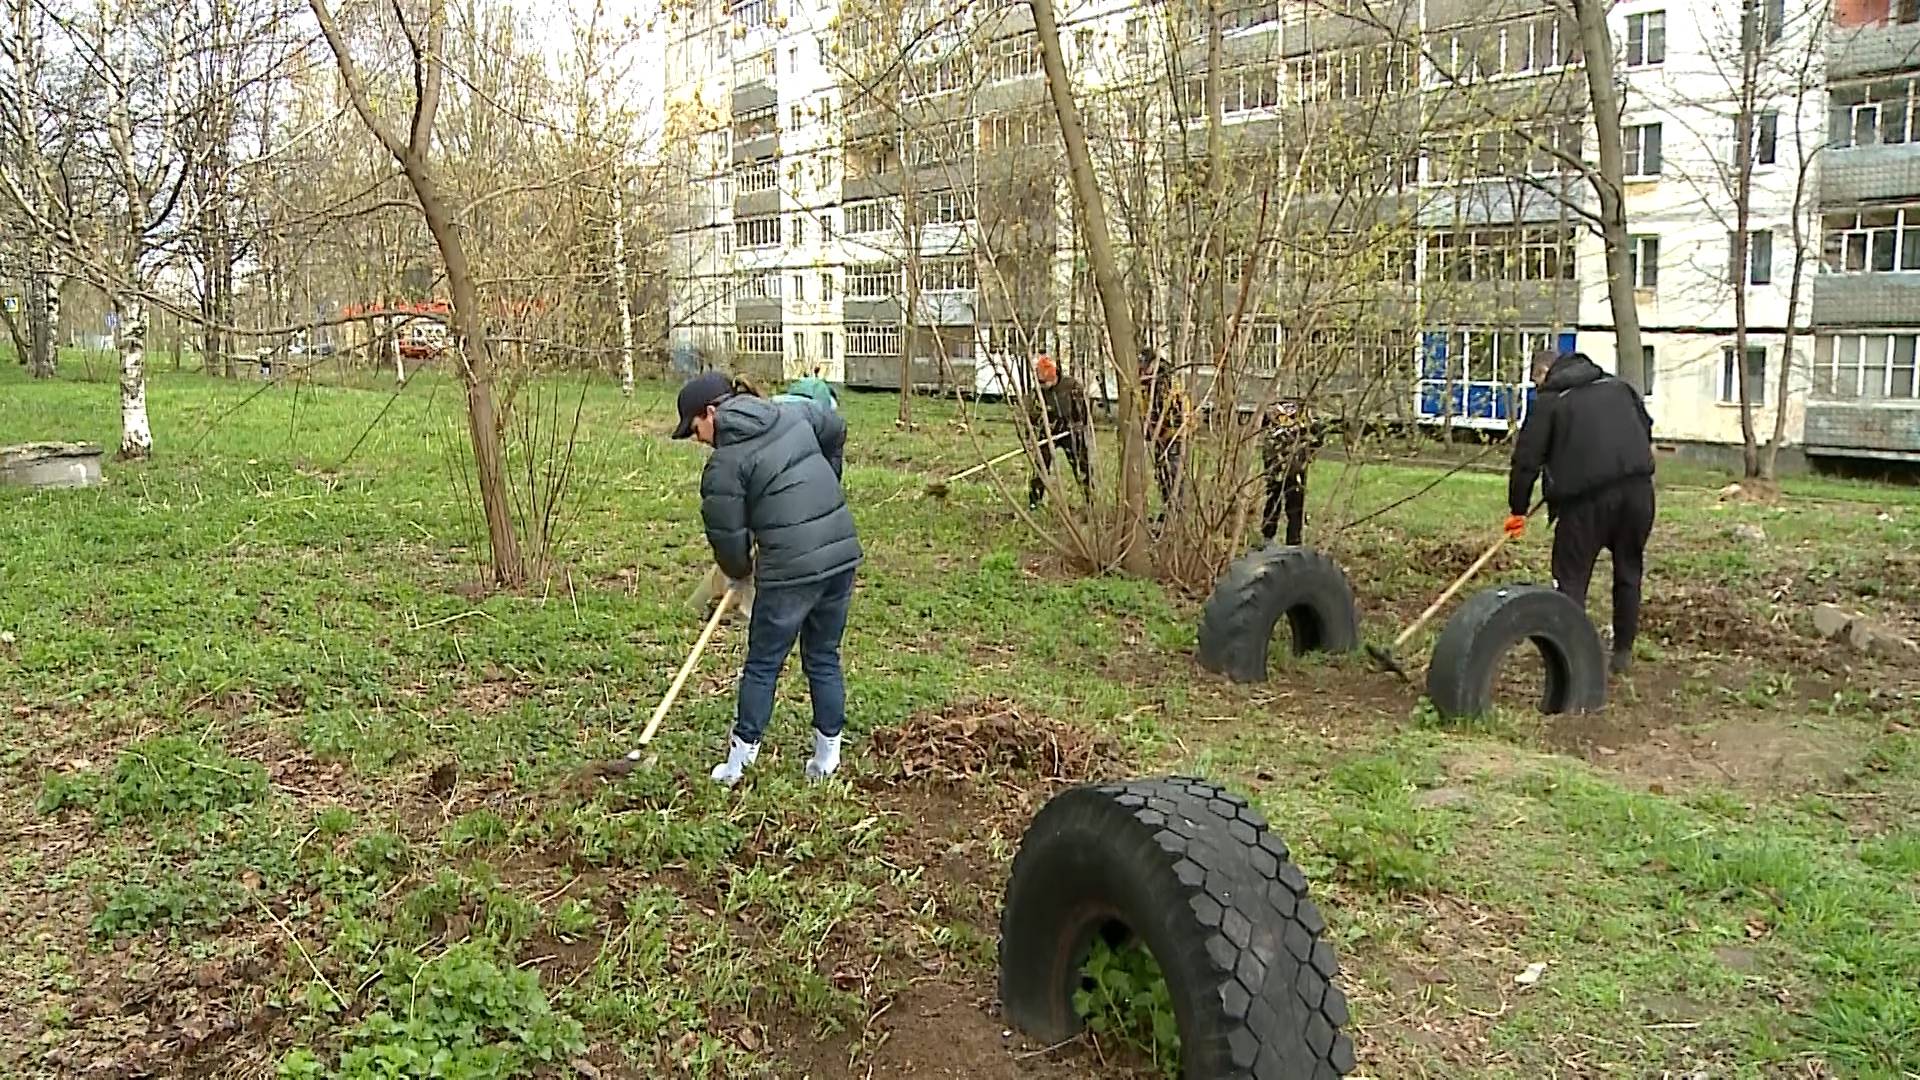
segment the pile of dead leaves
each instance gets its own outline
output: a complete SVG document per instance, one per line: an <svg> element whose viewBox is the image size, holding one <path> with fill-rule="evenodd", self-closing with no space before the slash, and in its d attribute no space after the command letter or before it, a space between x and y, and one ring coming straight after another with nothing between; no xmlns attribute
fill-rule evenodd
<svg viewBox="0 0 1920 1080"><path fill-rule="evenodd" d="M1010 702L991 700L959 703L939 713L920 713L899 726L874 731L870 745L874 758L890 768L901 780L964 783L995 774L1013 774L1053 783L1074 783L1117 772L1125 757L1113 739L1078 726L1026 711Z"/></svg>

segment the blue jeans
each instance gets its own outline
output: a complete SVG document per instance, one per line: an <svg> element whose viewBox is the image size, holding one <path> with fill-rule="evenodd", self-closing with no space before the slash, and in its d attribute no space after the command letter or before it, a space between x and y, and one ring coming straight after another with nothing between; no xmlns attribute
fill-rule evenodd
<svg viewBox="0 0 1920 1080"><path fill-rule="evenodd" d="M761 590L756 597L748 635L747 655L739 682L735 736L747 743L759 744L772 715L777 679L797 640L800 646L801 665L808 681L815 730L829 737L841 734L845 719L845 690L840 654L856 572L850 569L834 577L805 585Z"/></svg>

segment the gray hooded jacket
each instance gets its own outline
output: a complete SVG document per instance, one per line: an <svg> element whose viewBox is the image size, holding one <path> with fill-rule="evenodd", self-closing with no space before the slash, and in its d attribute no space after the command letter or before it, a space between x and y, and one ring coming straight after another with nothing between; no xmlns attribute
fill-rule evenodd
<svg viewBox="0 0 1920 1080"><path fill-rule="evenodd" d="M701 482L703 522L718 566L732 579L753 578L760 589L774 589L810 584L856 567L863 554L841 486L846 425L836 413L806 404L778 404L748 395L725 399L716 410L714 447Z"/></svg>

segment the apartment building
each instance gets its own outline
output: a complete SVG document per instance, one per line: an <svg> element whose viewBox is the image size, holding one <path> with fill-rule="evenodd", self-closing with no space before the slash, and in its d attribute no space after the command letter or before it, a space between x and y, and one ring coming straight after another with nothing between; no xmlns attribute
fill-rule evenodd
<svg viewBox="0 0 1920 1080"><path fill-rule="evenodd" d="M1521 0L1427 0L1353 8L1317 0L1249 2L1225 14L1220 42L1211 44L1170 5L1103 2L1061 5L1062 38L1145 336L1205 383L1221 342L1205 328L1231 310L1256 375L1298 383L1315 364L1385 373L1372 409L1435 424L1501 430L1525 417L1527 356L1540 347L1578 348L1617 371L1604 249L1593 227L1593 138L1582 51L1569 10ZM1098 359L1099 325L1029 11L1023 3L934 8L911 0L717 0L695 5L669 43L669 171L687 177L670 244L674 349L773 380L813 371L857 387L1006 390L1036 351L1051 351L1109 393L1115 384ZM1920 29L1913 0L1621 0L1609 14L1626 123L1627 199L1644 355L1631 360L1648 385L1657 438L1678 445L1738 445L1745 394L1756 430L1812 457L1920 460ZM1215 224L1195 223L1195 168L1207 155L1203 84L1216 46L1228 175ZM1271 267L1242 290L1241 264ZM1218 242L1226 259L1195 258Z"/></svg>

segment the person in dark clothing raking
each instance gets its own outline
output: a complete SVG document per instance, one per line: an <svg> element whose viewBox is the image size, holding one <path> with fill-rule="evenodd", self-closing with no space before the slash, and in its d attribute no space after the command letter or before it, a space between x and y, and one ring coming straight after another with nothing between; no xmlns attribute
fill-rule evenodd
<svg viewBox="0 0 1920 1080"><path fill-rule="evenodd" d="M1558 355L1548 352L1535 356L1532 375L1539 391L1514 445L1510 469L1508 535L1516 537L1524 532L1535 482L1538 478L1555 528L1552 562L1556 588L1585 607L1594 564L1603 548L1612 556L1614 616L1611 671L1622 676L1630 669L1639 620L1645 552L1656 512L1651 418L1638 392L1625 382L1608 374L1583 354Z"/></svg>
<svg viewBox="0 0 1920 1080"><path fill-rule="evenodd" d="M810 692L815 751L804 767L809 781L822 780L838 769L845 716L845 690L840 648L862 551L841 485L846 426L836 412L807 403L777 404L742 390L720 373L707 373L687 383L679 393L677 439L692 437L713 449L701 478L701 515L716 563L733 582L752 578L758 594L749 623L747 654L740 676L735 726L727 760L711 771L714 780L732 787L756 758L772 711L777 678L797 640Z"/></svg>
<svg viewBox="0 0 1920 1080"><path fill-rule="evenodd" d="M1029 401L1029 418L1036 431L1040 469L1030 480L1029 509L1038 509L1046 494L1046 481L1040 472L1052 472L1056 441L1072 467L1084 497L1090 497L1091 467L1088 432L1091 420L1090 406L1086 394L1074 378L1061 374L1055 360L1042 353L1033 365L1040 392Z"/></svg>

